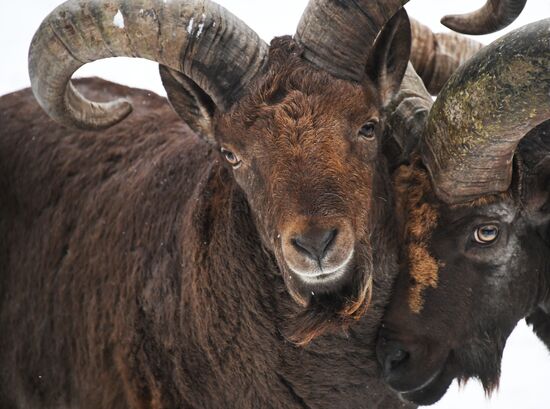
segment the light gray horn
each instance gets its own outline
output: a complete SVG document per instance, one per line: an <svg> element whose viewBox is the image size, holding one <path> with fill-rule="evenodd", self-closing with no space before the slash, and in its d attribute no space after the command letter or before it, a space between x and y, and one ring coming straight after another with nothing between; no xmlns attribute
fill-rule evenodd
<svg viewBox="0 0 550 409"><path fill-rule="evenodd" d="M478 10L473 12L461 15L449 15L442 18L441 23L454 31L466 34L473 34L477 35L488 34L504 28L513 22L521 13L525 5L527 0L487 0L486 4Z"/></svg>
<svg viewBox="0 0 550 409"><path fill-rule="evenodd" d="M74 72L84 64L104 58L121 56L145 58L162 64L189 77L209 95L219 109L227 109L245 86L262 67L267 55L267 45L244 23L222 7L208 0L69 0L58 7L44 20L33 38L29 53L29 72L33 91L39 103L52 118L63 124L84 129L102 129L116 124L131 112L131 105L125 99L104 103L91 102L81 95L72 85L70 79Z"/></svg>

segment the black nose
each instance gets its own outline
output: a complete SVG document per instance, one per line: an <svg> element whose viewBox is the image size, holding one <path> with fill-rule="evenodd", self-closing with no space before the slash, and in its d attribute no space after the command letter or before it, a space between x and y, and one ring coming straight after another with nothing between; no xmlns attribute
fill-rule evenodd
<svg viewBox="0 0 550 409"><path fill-rule="evenodd" d="M297 251L309 257L314 260L319 262L323 259L336 237L338 233L337 229L332 228L330 229L326 229L315 226L307 229L301 234L294 236L291 240L292 244Z"/></svg>
<svg viewBox="0 0 550 409"><path fill-rule="evenodd" d="M379 359L383 367L384 374L387 375L398 368L401 365L406 362L409 357L409 353L404 349L400 343L393 341L382 342L382 344L379 348Z"/></svg>

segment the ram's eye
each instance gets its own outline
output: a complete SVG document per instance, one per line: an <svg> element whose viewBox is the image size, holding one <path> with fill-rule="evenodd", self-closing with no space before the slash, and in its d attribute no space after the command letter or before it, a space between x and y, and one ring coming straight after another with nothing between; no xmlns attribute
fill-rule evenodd
<svg viewBox="0 0 550 409"><path fill-rule="evenodd" d="M359 136L367 140L371 140L375 139L376 133L375 134L376 129L377 121L372 120L364 124L359 131Z"/></svg>
<svg viewBox="0 0 550 409"><path fill-rule="evenodd" d="M484 244L489 244L493 242L498 238L499 234L499 227L494 224L486 224L488 225L483 225L476 228L474 232L474 239L477 243Z"/></svg>
<svg viewBox="0 0 550 409"><path fill-rule="evenodd" d="M224 157L232 166L235 169L239 168L241 164L242 163L240 159L236 154L229 150L224 148L221 148L221 152Z"/></svg>

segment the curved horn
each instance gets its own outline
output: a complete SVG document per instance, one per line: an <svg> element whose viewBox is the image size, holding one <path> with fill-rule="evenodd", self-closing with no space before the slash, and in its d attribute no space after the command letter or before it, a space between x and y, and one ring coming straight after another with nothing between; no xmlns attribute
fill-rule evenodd
<svg viewBox="0 0 550 409"><path fill-rule="evenodd" d="M408 0L358 0L354 1L316 0L311 0L303 13L295 35L295 40L304 46L304 59L340 78L356 81L360 81L365 75L365 65L376 37L386 23Z"/></svg>
<svg viewBox="0 0 550 409"><path fill-rule="evenodd" d="M470 13L459 15L449 15L442 18L441 23L454 31L466 34L472 34L477 35L488 34L504 28L513 22L523 10L527 0L487 0L486 4L476 11Z"/></svg>
<svg viewBox="0 0 550 409"><path fill-rule="evenodd" d="M364 73L364 65L369 55L376 36L393 15L410 0L356 0L352 1L334 0L310 0L302 16L296 31L295 40L304 46L304 58L319 67L340 78L357 81L362 80ZM480 34L493 32L511 23L521 12L527 0L490 0L481 10L468 15L464 28L458 23L454 27L455 16L448 16L443 19L445 24L456 31L470 29L472 33Z"/></svg>
<svg viewBox="0 0 550 409"><path fill-rule="evenodd" d="M459 66L470 58L481 49L484 45L467 37L453 33L433 33L430 28L411 18L412 45L410 59L415 69L422 79L428 90L433 95L437 95L450 76Z"/></svg>
<svg viewBox="0 0 550 409"><path fill-rule="evenodd" d="M116 124L132 111L129 102L122 100L106 103L91 102L78 93L70 81L72 75L82 65L99 59L121 56L145 58L159 63L188 76L206 92L220 109L228 108L242 89L262 66L267 54L267 45L245 24L220 6L208 0L87 0L69 0L58 7L43 21L32 41L29 53L29 72L33 91L39 103L52 118L64 124L86 129L102 129Z"/></svg>
<svg viewBox="0 0 550 409"><path fill-rule="evenodd" d="M523 27L510 33L483 49L456 71L446 84L432 108L426 126L421 148L423 160L431 175L435 190L439 198L449 203L459 203L482 195L507 191L511 182L513 154L518 143L528 131L550 117L550 18Z"/></svg>

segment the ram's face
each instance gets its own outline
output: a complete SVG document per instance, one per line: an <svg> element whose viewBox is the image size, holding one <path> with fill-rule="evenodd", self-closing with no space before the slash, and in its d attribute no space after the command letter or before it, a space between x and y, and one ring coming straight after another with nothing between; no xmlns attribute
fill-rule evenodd
<svg viewBox="0 0 550 409"><path fill-rule="evenodd" d="M358 277L371 276L371 253L370 232L374 221L373 207L383 205L382 200L376 198L377 184L382 184L379 174L387 168L380 160L380 140L382 129L379 97L369 86L336 79L297 60L293 63L281 62L268 73L256 91L238 103L230 112L219 119L220 151L238 184L246 195L265 245L274 253L290 291L303 304L316 294L337 292Z"/></svg>
<svg viewBox="0 0 550 409"><path fill-rule="evenodd" d="M421 404L430 404L441 398L453 379L479 378L488 392L498 385L501 357L506 340L518 321L535 307L539 285L539 272L547 262L547 244L539 233L524 218L516 201L508 194L483 197L467 204L451 206L439 202L432 191L428 176L424 170L403 171L396 182L403 186L401 205L405 220L405 241L402 268L391 303L385 317L378 348L379 355L387 382L406 399Z"/></svg>

